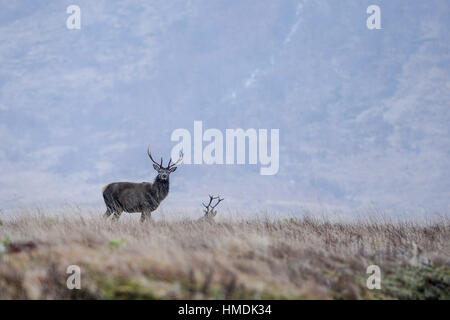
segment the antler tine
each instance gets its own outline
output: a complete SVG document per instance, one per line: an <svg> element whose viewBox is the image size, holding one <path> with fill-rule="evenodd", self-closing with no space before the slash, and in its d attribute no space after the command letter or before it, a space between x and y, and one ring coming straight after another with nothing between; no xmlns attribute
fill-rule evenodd
<svg viewBox="0 0 450 320"><path fill-rule="evenodd" d="M150 147L148 146L147 152L149 157L153 163L161 167L161 165L154 160L152 156L150 151Z"/></svg>
<svg viewBox="0 0 450 320"><path fill-rule="evenodd" d="M213 197L210 195L209 194L210 199L208 205L205 205L202 201L202 204L206 207L204 208L209 209L213 200Z"/></svg>
<svg viewBox="0 0 450 320"><path fill-rule="evenodd" d="M224 198L220 198L220 196L218 196L214 199L218 199L217 203L213 206L212 207L213 210L220 202L224 200Z"/></svg>
<svg viewBox="0 0 450 320"><path fill-rule="evenodd" d="M210 200L208 206L210 206L213 200L214 199L210 197Z"/></svg>
<svg viewBox="0 0 450 320"><path fill-rule="evenodd" d="M213 200L218 199L221 197L219 196L215 196L209 195L209 197L213 199Z"/></svg>
<svg viewBox="0 0 450 320"><path fill-rule="evenodd" d="M179 159L175 162L170 165L171 160L170 162L169 160L169 164L167 168L168 169L175 166L180 162L181 162L184 156L184 154L182 150L180 150L179 157Z"/></svg>

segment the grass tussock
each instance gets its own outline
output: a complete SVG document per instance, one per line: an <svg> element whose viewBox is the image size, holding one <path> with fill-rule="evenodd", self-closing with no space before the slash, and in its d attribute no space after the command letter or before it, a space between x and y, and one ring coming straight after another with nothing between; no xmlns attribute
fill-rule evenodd
<svg viewBox="0 0 450 320"><path fill-rule="evenodd" d="M20 217L0 223L0 299L450 299L450 225L448 219L426 224L379 222L364 222L342 223L306 218L274 221L264 220L201 222L191 220L163 221L141 224L138 220L106 221L99 217L87 218L79 215L60 217L53 217L42 214ZM381 268L381 290L370 290L366 287L367 267L374 264ZM81 290L69 290L66 285L68 265L78 265L81 269Z"/></svg>

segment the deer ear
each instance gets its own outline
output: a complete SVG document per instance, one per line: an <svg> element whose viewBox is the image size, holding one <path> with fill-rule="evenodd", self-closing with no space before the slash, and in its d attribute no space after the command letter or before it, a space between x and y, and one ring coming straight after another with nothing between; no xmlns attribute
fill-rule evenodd
<svg viewBox="0 0 450 320"><path fill-rule="evenodd" d="M174 172L177 168L178 167L173 167L171 168L170 168L169 172L170 170L170 173Z"/></svg>
<svg viewBox="0 0 450 320"><path fill-rule="evenodd" d="M153 164L153 168L157 171L159 171L159 167L155 164Z"/></svg>

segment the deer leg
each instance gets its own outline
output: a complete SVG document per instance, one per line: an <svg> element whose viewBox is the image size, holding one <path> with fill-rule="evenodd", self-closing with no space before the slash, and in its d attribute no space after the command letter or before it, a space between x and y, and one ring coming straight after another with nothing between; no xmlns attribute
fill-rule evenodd
<svg viewBox="0 0 450 320"><path fill-rule="evenodd" d="M141 215L140 222L151 221L151 211L145 211L141 213Z"/></svg>
<svg viewBox="0 0 450 320"><path fill-rule="evenodd" d="M106 219L113 213L110 209L111 208L107 208L106 212L104 213L103 218Z"/></svg>
<svg viewBox="0 0 450 320"><path fill-rule="evenodd" d="M117 221L119 219L122 212L123 211L115 211L113 215L112 220Z"/></svg>

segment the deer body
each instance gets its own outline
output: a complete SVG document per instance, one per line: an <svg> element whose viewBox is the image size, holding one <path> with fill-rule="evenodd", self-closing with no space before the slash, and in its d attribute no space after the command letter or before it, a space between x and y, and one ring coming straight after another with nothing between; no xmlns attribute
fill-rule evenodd
<svg viewBox="0 0 450 320"><path fill-rule="evenodd" d="M157 209L160 203L167 197L169 190L169 175L176 170L175 165L182 160L182 153L178 161L171 165L171 159L166 169L162 165L162 158L160 165L153 160L149 150L148 155L154 163L153 168L159 172L153 183L144 182L140 183L124 182L113 183L106 185L103 189L103 196L107 209L103 217L107 218L113 213L113 219L117 220L123 211L130 213L141 212L141 221L145 221L147 218L151 218L151 212Z"/></svg>

